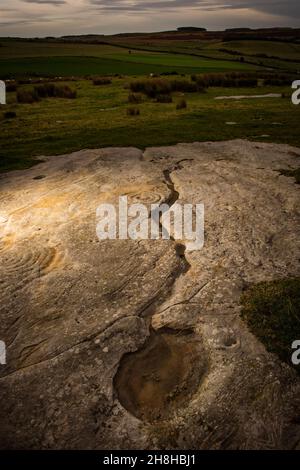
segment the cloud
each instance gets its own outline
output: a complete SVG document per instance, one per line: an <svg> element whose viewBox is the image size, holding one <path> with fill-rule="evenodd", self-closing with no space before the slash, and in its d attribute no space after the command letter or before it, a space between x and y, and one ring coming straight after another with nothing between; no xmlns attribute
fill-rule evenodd
<svg viewBox="0 0 300 470"><path fill-rule="evenodd" d="M42 5L49 5L58 6L66 4L66 1L64 0L21 0L26 3L30 3Z"/></svg>
<svg viewBox="0 0 300 470"><path fill-rule="evenodd" d="M121 11L141 13L165 11L173 11L185 9L193 9L201 11L219 11L220 13L224 10L253 10L274 15L278 15L290 17L300 17L299 0L263 0L259 1L243 0L231 0L223 2L215 0L164 0L152 1L144 0L135 1L121 0L116 1L108 0L89 0L90 4L96 6L104 12L115 11Z"/></svg>
<svg viewBox="0 0 300 470"><path fill-rule="evenodd" d="M32 20L20 19L22 20L17 20L4 22L0 22L0 27L11 26L26 25L30 25L38 23L47 23L50 21L47 19L39 19L38 21L33 19Z"/></svg>
<svg viewBox="0 0 300 470"><path fill-rule="evenodd" d="M116 2L113 2L109 0L89 0L90 4L98 6L100 9L108 11L110 10L114 11L121 10L119 11L137 12L160 11L172 11L183 8L188 9L194 8L197 9L201 9L222 8L222 3L221 5L217 4L214 0L210 1L194 0L169 0L147 1L134 1L120 0Z"/></svg>
<svg viewBox="0 0 300 470"><path fill-rule="evenodd" d="M234 27L254 27L290 26L299 27L300 13L299 0L0 0L0 25L6 34L21 36L35 36L96 33L103 34L110 34L122 32L145 31L158 31L175 29L179 26L201 26L213 30ZM57 14L59 10L59 19Z"/></svg>

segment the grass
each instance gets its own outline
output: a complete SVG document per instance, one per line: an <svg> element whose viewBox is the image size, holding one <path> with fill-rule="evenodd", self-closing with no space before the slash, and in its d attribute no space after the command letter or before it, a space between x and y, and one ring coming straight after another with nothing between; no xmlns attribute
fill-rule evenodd
<svg viewBox="0 0 300 470"><path fill-rule="evenodd" d="M215 49L224 48L232 51L232 50L237 52L241 55L251 55L249 56L265 55L269 57L275 56L283 59L284 60L288 59L298 61L300 61L300 44L295 44L280 42L276 42L275 46L272 41L258 41L245 40L241 41L231 41L219 43L215 43L214 45L210 46L210 49Z"/></svg>
<svg viewBox="0 0 300 470"><path fill-rule="evenodd" d="M150 41L148 37L138 36L131 38L126 38L118 37L112 38L112 42L116 45L127 47L134 47L141 50L146 49L154 52L163 51L171 53L195 55L204 58L235 62L237 68L242 56L246 63L258 66L269 67L280 70L290 72L299 71L300 49L300 44L285 43L280 41L248 40L231 41L211 39L199 39L179 40L178 38L170 39L155 38L153 34Z"/></svg>
<svg viewBox="0 0 300 470"><path fill-rule="evenodd" d="M145 51L141 52L133 51L126 59L131 62L158 65L162 65L172 67L186 67L199 68L212 71L216 69L224 71L229 70L235 70L237 66L235 62L219 61L188 55L161 53L147 52ZM253 70L252 66L241 64L238 67L239 70ZM124 55L114 54L113 57L116 60L124 60Z"/></svg>
<svg viewBox="0 0 300 470"><path fill-rule="evenodd" d="M176 110L182 110L187 108L187 103L185 99L180 99L180 101L178 102L176 106Z"/></svg>
<svg viewBox="0 0 300 470"><path fill-rule="evenodd" d="M110 43L89 44L81 42L71 43L65 43L34 41L24 41L4 38L0 39L0 75L11 73L26 74L34 72L39 73L43 72L49 74L53 73L64 76L72 75L81 76L89 74L119 73L129 75L152 73L158 73L163 70L167 72L179 68L180 73L191 73L191 69L199 73L204 72L224 72L234 70L254 70L268 67L289 72L296 72L300 70L300 44L259 40L227 40L193 37L188 35L186 39L175 37L168 39L160 35L138 35L130 37L116 36L99 39ZM49 67L47 63L48 58L51 58Z"/></svg>
<svg viewBox="0 0 300 470"><path fill-rule="evenodd" d="M299 168L294 170L290 170L282 169L280 172L281 174L288 177L294 177L296 181L297 184L300 184L300 170Z"/></svg>
<svg viewBox="0 0 300 470"><path fill-rule="evenodd" d="M153 73L158 74L176 72L183 74L215 72L220 72L228 70L237 70L234 63L218 61L211 59L181 60L176 56L169 60L166 56L162 59L155 61L146 60L144 55L137 60L131 60L132 56L128 55L118 59L114 58L80 57L37 57L17 59L13 58L0 59L0 75L2 78L30 76L44 76L83 77L91 75L145 75ZM241 64L238 70L245 70L246 65Z"/></svg>
<svg viewBox="0 0 300 470"><path fill-rule="evenodd" d="M130 116L138 116L140 115L140 111L139 108L133 107L129 107L131 108L127 108L127 115Z"/></svg>
<svg viewBox="0 0 300 470"><path fill-rule="evenodd" d="M172 79L152 78L147 79L131 81L130 86L131 92L139 93L143 93L150 98L154 98L160 95L169 94L173 92L189 92L193 93L198 92L198 87L197 83L191 80L187 79Z"/></svg>
<svg viewBox="0 0 300 470"><path fill-rule="evenodd" d="M250 288L242 297L242 317L247 323L250 329L259 339L265 346L268 351L277 354L282 361L292 365L291 358L293 353L292 346L293 341L300 339L300 278L294 278L292 279L279 280L268 283L260 283ZM300 374L299 366L297 369Z"/></svg>
<svg viewBox="0 0 300 470"><path fill-rule="evenodd" d="M185 54L178 54L130 50L126 48L102 44L97 45L89 44L68 44L18 41L4 40L0 48L0 77L12 77L33 75L38 76L70 76L83 77L89 75L111 75L115 74L130 75L139 75L177 71L179 73L200 73L239 70L243 71L254 70L254 67L244 64L240 64L233 61L223 61L207 58L196 57Z"/></svg>
<svg viewBox="0 0 300 470"><path fill-rule="evenodd" d="M115 44L60 43L36 41L18 41L7 39L0 39L0 74L1 78L34 75L43 76L84 77L88 75L139 75L169 73L176 71L181 74L261 70L271 67L289 72L295 72L300 70L300 45L268 41L246 41L194 40L165 40L157 39L154 34L151 39L137 36L131 39L133 43L127 38L118 37L105 39L115 42Z"/></svg>
<svg viewBox="0 0 300 470"><path fill-rule="evenodd" d="M55 56L68 56L105 57L118 58L122 60L126 57L133 61L139 60L140 57L148 58L150 62L157 59L161 60L167 54L158 54L162 50L169 50L169 60L177 60L172 52L181 52L185 54L200 53L200 52L215 53L217 57L223 57L222 50L234 51L241 56L245 55L254 56L263 54L270 57L273 56L291 60L300 61L300 44L296 44L279 42L252 40L229 41L207 40L189 40L184 41L174 40L156 40L153 36L149 45L149 39L146 40L137 36L134 40L134 44L128 44L127 47L118 47L118 45L102 44L66 43L58 43L31 41L0 40L2 47L0 47L0 58L48 57ZM179 60L192 60L196 57L185 58L179 55ZM121 38L116 38L122 46L125 40ZM136 51L135 46L141 47Z"/></svg>
<svg viewBox="0 0 300 470"><path fill-rule="evenodd" d="M76 101L62 98L47 98L32 104L17 104L16 93L8 93L8 104L0 110L1 129L0 140L0 171L24 168L34 163L34 158L43 155L63 154L84 148L96 148L110 146L135 146L141 148L150 146L175 144L179 142L214 141L241 138L260 141L283 143L300 146L299 124L300 120L300 107L294 106L289 98L276 98L261 100L224 101L213 99L221 95L238 95L257 94L257 90L234 88L209 88L207 93L184 93L188 108L177 112L175 104L184 96L181 92L173 93L174 103L158 104L155 99L145 97L139 105L140 113L139 119L133 119L125 113L128 107L128 87L131 79L114 78L111 85L95 87L91 81L64 82L77 92ZM259 94L285 92L288 97L292 91L287 87L260 87ZM17 118L10 120L4 120L4 112L16 112ZM21 85L17 90L24 90L32 88L28 85ZM225 125L229 121L237 122L235 126Z"/></svg>
<svg viewBox="0 0 300 470"><path fill-rule="evenodd" d="M86 44L48 43L36 41L32 42L24 41L4 40L0 40L1 45L0 50L0 59L42 57L73 57L79 56L80 57L101 57L99 58L110 56L114 54L124 54L124 56L128 55L128 50L114 46L99 44L100 45Z"/></svg>

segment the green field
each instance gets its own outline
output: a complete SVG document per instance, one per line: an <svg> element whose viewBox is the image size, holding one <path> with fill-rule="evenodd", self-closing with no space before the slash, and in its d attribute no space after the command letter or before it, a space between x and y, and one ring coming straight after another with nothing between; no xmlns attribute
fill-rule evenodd
<svg viewBox="0 0 300 470"><path fill-rule="evenodd" d="M188 55L131 50L107 45L37 43L4 41L0 50L0 77L16 77L33 75L46 76L73 76L80 77L88 75L110 75L114 74L131 75L141 75L153 73L157 74L166 72L191 73L222 72L237 70L254 70L255 68L246 64L238 64L234 62L201 58Z"/></svg>
<svg viewBox="0 0 300 470"><path fill-rule="evenodd" d="M300 62L300 44L297 44L278 42L275 43L270 41L257 41L246 40L242 41L237 41L219 42L207 47L207 49L212 49L227 48L238 52L242 55L251 55L264 54L268 56L275 56L283 59L284 60L288 59L298 61Z"/></svg>
<svg viewBox="0 0 300 470"><path fill-rule="evenodd" d="M246 138L257 141L287 143L300 146L299 124L300 120L300 107L293 106L289 97L290 89L280 87L265 87L254 90L250 89L232 89L210 88L206 94L193 93L184 95L188 105L186 110L176 111L176 104L182 97L182 93L174 93L173 103L162 104L145 97L143 102L138 105L141 114L137 117L127 116L128 100L128 91L127 86L131 78L115 79L111 85L97 87L87 80L69 83L70 87L77 90L78 96L75 100L49 98L33 104L18 104L14 93L9 93L8 103L4 111L15 111L18 116L14 119L2 119L0 142L1 171L24 167L32 162L31 158L42 155L61 154L85 148L93 148L109 146L136 146L142 148L147 146L171 144L179 142L227 140L237 138ZM223 101L215 100L215 96L230 95L276 93L285 91L287 98L255 99L236 101ZM235 125L228 125L227 122L235 122Z"/></svg>
<svg viewBox="0 0 300 470"><path fill-rule="evenodd" d="M152 73L158 74L175 71L181 74L216 72L239 70L247 70L250 68L241 64L238 68L229 62L190 58L183 57L182 61L179 57L167 56L159 59L144 57L141 53L141 57L133 57L127 56L132 60L122 60L120 55L118 59L86 57L39 57L16 59L0 59L0 77L4 78L8 77L13 78L28 76L69 76L82 77L89 75L112 75L116 74L127 75L148 75ZM171 65L162 65L164 62Z"/></svg>
<svg viewBox="0 0 300 470"><path fill-rule="evenodd" d="M235 55L243 57L245 61L264 66L287 71L300 71L300 44L296 44L266 41L255 41L246 40L242 41L216 42L205 46L203 52L207 55L213 58L226 59L234 59Z"/></svg>
<svg viewBox="0 0 300 470"><path fill-rule="evenodd" d="M0 50L0 59L9 58L49 57L66 56L77 57L75 56L98 57L104 57L122 53L127 56L128 50L119 47L101 44L97 45L91 44L56 43L37 41L32 42L26 41L4 40L0 40L1 45Z"/></svg>
<svg viewBox="0 0 300 470"><path fill-rule="evenodd" d="M213 40L180 40L176 39L170 40L155 39L155 35L151 41L142 37L136 37L129 39L113 38L114 45L122 45L125 47L134 47L140 49L146 49L154 51L166 51L170 53L187 54L193 55L204 58L234 62L237 67L242 56L244 63L258 67L265 67L290 72L300 72L300 43L296 44L278 41L250 40L227 41Z"/></svg>
<svg viewBox="0 0 300 470"><path fill-rule="evenodd" d="M281 42L244 40L236 41L202 40L162 40L153 35L151 39L138 36L127 38L118 37L106 38L109 43L89 44L82 42L58 42L32 41L0 39L0 78L15 78L25 76L72 76L81 77L89 75L140 75L176 72L182 74L235 71L259 70L270 69L296 73L300 70L300 44L294 44Z"/></svg>

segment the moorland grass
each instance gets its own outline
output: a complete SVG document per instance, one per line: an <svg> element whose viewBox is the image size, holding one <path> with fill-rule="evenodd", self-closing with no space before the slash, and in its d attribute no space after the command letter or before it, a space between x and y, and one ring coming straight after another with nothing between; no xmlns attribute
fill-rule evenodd
<svg viewBox="0 0 300 470"><path fill-rule="evenodd" d="M104 77L95 77L93 80L93 85L96 86L110 85L112 82L110 78Z"/></svg>
<svg viewBox="0 0 300 470"><path fill-rule="evenodd" d="M183 93L189 108L177 111L172 103L160 104L151 98L145 96L139 105L140 113L139 119L133 119L125 113L128 106L128 86L132 79L129 77L124 79L114 78L111 85L95 87L90 80L64 83L77 92L77 100L58 98L45 99L32 104L17 104L15 91L8 94L8 104L0 110L0 170L5 171L27 167L34 162L34 157L45 155L62 154L86 148L96 148L110 146L135 146L141 148L159 145L170 145L182 142L226 140L240 138L268 142L282 143L300 146L300 106L294 106L290 100L291 89L284 87L261 87L258 93L285 93L286 99L276 98L261 100L222 101L213 99L220 95L238 95L257 94L257 90L249 88L209 88L207 93ZM9 120L4 120L4 112L16 112L17 118ZM182 92L173 92L173 100L177 103L182 97ZM32 89L32 85L18 85L18 91ZM235 126L225 125L229 121L237 122Z"/></svg>
<svg viewBox="0 0 300 470"><path fill-rule="evenodd" d="M187 108L187 103L185 99L180 99L180 101L178 102L176 106L176 110L182 110Z"/></svg>
<svg viewBox="0 0 300 470"><path fill-rule="evenodd" d="M296 178L295 179L297 184L300 184L300 168L296 169L289 169L291 170L284 169L280 170L280 173L285 176L290 177Z"/></svg>
<svg viewBox="0 0 300 470"><path fill-rule="evenodd" d="M241 316L247 323L250 329L265 346L268 351L277 354L282 361L292 365L291 358L293 352L292 347L292 343L296 340L300 339L300 278L293 278L291 279L277 280L273 282L265 282L252 286L246 291L242 297L242 307ZM300 372L299 366L297 367L298 374Z"/></svg>

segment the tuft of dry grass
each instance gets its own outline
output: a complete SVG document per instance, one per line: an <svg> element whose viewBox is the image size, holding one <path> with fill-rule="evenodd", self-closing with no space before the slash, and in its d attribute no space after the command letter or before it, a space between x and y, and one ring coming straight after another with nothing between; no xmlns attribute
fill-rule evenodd
<svg viewBox="0 0 300 470"><path fill-rule="evenodd" d="M127 115L130 116L139 116L140 114L140 109L135 107L129 107L131 108L127 108Z"/></svg>
<svg viewBox="0 0 300 470"><path fill-rule="evenodd" d="M199 91L199 87L197 82L185 79L171 79L171 80L159 78L150 78L152 79L138 80L130 83L130 88L133 93L142 93L151 98L157 98L157 96L168 95L174 92L178 92L195 93Z"/></svg>
<svg viewBox="0 0 300 470"><path fill-rule="evenodd" d="M143 100L143 99L142 95L138 93L130 93L128 96L128 102L132 104L140 104Z"/></svg>
<svg viewBox="0 0 300 470"><path fill-rule="evenodd" d="M4 113L3 118L6 119L13 119L17 117L16 112L12 111L8 111Z"/></svg>
<svg viewBox="0 0 300 470"><path fill-rule="evenodd" d="M96 86L100 86L109 85L113 82L112 81L110 78L102 77L98 77L93 79L93 85Z"/></svg>
<svg viewBox="0 0 300 470"><path fill-rule="evenodd" d="M158 95L156 98L156 102L159 103L172 103L173 101L172 96L168 95Z"/></svg>
<svg viewBox="0 0 300 470"><path fill-rule="evenodd" d="M176 108L178 110L186 109L187 107L187 103L185 99L182 99L177 103Z"/></svg>
<svg viewBox="0 0 300 470"><path fill-rule="evenodd" d="M18 90L16 98L17 98L17 102L23 104L32 104L36 102L40 101L40 98L35 90Z"/></svg>

